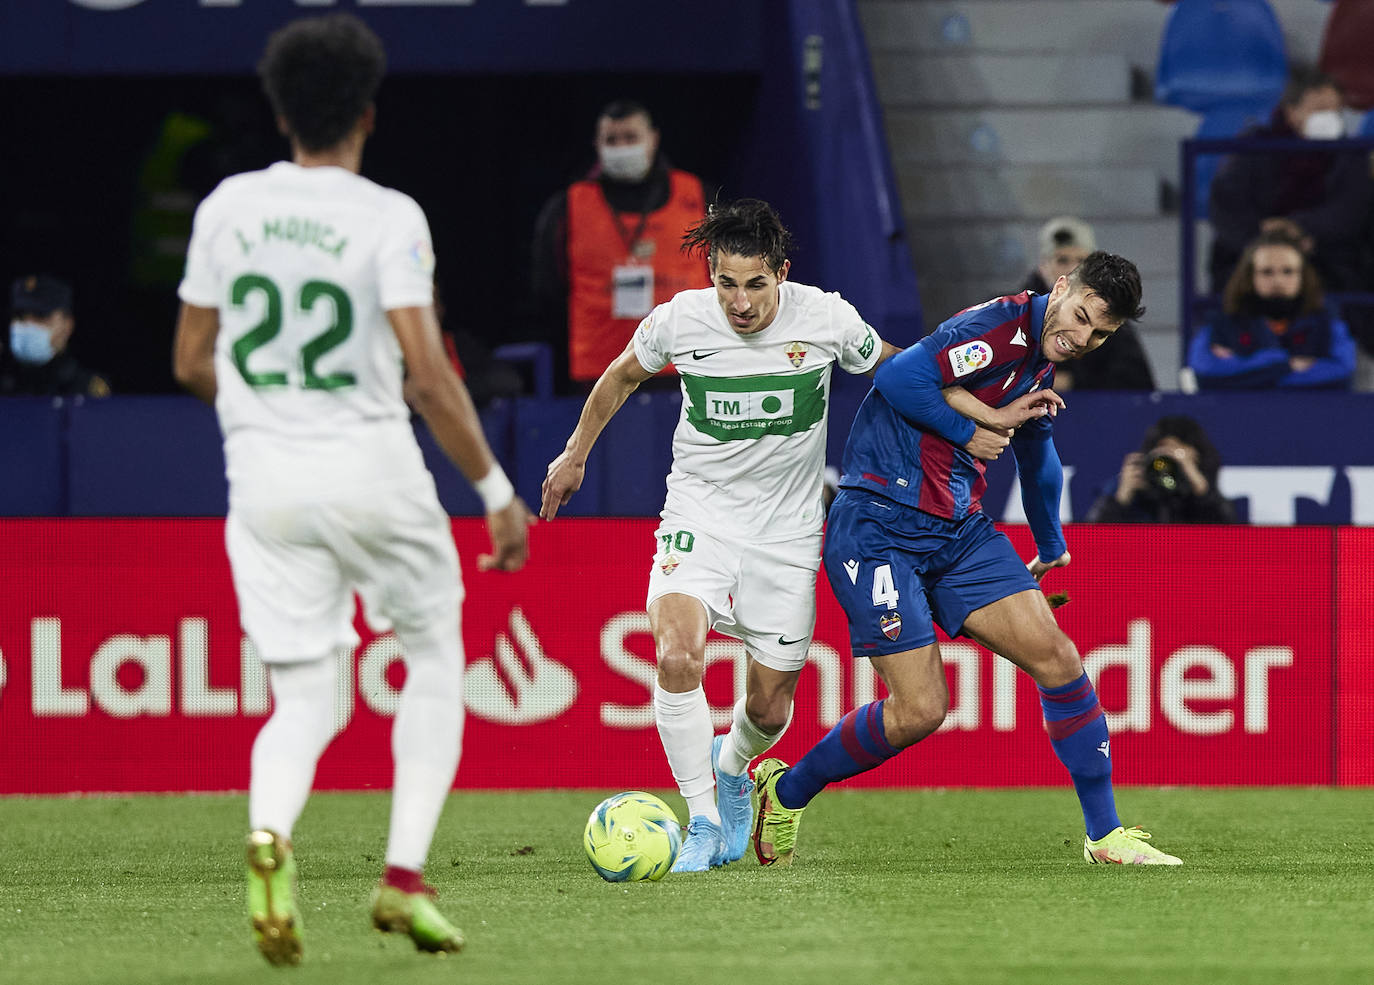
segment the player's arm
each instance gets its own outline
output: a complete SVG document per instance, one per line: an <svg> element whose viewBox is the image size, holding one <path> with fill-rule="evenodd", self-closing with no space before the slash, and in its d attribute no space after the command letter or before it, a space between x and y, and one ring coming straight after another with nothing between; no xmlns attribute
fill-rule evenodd
<svg viewBox="0 0 1374 985"><path fill-rule="evenodd" d="M870 369L864 373L871 378L874 377L879 367L904 350L891 344L885 340L881 341L882 348L878 359Z"/></svg>
<svg viewBox="0 0 1374 985"><path fill-rule="evenodd" d="M213 405L217 394L217 385L214 362L214 348L219 329L218 309L202 307L182 302L173 341L173 374L178 383L191 393L208 404Z"/></svg>
<svg viewBox="0 0 1374 985"><path fill-rule="evenodd" d="M874 376L874 387L908 420L918 427L936 434L981 460L995 460L1008 445L1008 435L980 425L951 406L945 398L946 385L928 345L929 336L919 343L898 353L880 366Z"/></svg>
<svg viewBox="0 0 1374 985"><path fill-rule="evenodd" d="M494 553L478 557L478 569L519 570L528 556L527 529L531 517L524 503L520 500L486 441L475 406L443 347L439 327L431 306L390 309L386 314L401 347L408 374L407 394L417 412L422 416L438 444L482 497Z"/></svg>
<svg viewBox="0 0 1374 985"><path fill-rule="evenodd" d="M582 484L587 459L595 442L609 421L637 387L654 374L644 368L636 357L633 339L596 381L584 405L578 421L561 454L550 463L542 488L541 516L551 520Z"/></svg>
<svg viewBox="0 0 1374 985"><path fill-rule="evenodd" d="M944 399L950 406L982 427L1009 434L1027 421L1047 416L1053 417L1066 406L1062 397L1052 390L1035 391L1021 396L1006 406L996 407L987 404L964 388L950 386L943 390Z"/></svg>
<svg viewBox="0 0 1374 985"><path fill-rule="evenodd" d="M1022 429L1013 438L1012 447L1017 463L1020 480L1022 503L1037 549L1037 557L1027 565L1037 581L1050 569L1067 565L1070 560L1059 517L1059 507L1063 482L1063 469L1054 444L1050 427L1046 424Z"/></svg>

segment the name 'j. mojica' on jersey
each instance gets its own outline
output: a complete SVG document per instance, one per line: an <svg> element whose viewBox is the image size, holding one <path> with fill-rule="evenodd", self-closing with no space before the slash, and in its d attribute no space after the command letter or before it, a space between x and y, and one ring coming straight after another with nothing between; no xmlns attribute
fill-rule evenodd
<svg viewBox="0 0 1374 985"><path fill-rule="evenodd" d="M291 216L263 218L260 243L280 242L305 247L315 247L336 259L340 258L348 242L347 237L339 237L333 226L312 218ZM235 234L245 254L250 253L257 243L246 235L242 230L235 228Z"/></svg>

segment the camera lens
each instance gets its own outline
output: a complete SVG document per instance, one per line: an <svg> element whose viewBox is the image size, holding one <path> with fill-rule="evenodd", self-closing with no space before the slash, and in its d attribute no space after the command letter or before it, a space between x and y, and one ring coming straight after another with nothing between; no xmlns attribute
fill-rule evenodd
<svg viewBox="0 0 1374 985"><path fill-rule="evenodd" d="M1168 493L1176 493L1179 488L1179 466L1177 460L1167 455L1158 455L1150 461L1147 473L1152 484L1161 491Z"/></svg>

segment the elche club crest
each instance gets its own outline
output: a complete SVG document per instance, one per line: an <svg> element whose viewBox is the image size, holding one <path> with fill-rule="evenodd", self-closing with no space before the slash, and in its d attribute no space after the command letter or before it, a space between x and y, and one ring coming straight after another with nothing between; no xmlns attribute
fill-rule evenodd
<svg viewBox="0 0 1374 985"><path fill-rule="evenodd" d="M880 628L887 638L894 641L899 637L901 631L902 623L901 617L899 613L894 612L882 615L879 619Z"/></svg>
<svg viewBox="0 0 1374 985"><path fill-rule="evenodd" d="M664 556L659 565L664 575L671 575L680 564L680 560L675 554L669 554Z"/></svg>
<svg viewBox="0 0 1374 985"><path fill-rule="evenodd" d="M785 352L792 365L797 368L801 367L809 350L809 346L806 342L794 341L789 344Z"/></svg>

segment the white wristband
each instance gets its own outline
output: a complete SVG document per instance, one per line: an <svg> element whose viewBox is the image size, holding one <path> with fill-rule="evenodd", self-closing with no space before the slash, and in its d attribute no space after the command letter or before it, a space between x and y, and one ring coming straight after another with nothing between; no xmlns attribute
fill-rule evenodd
<svg viewBox="0 0 1374 985"><path fill-rule="evenodd" d="M492 467L485 476L472 482L473 487L483 501L485 512L492 513L500 511L511 503L515 495L514 488L499 463L493 462Z"/></svg>

